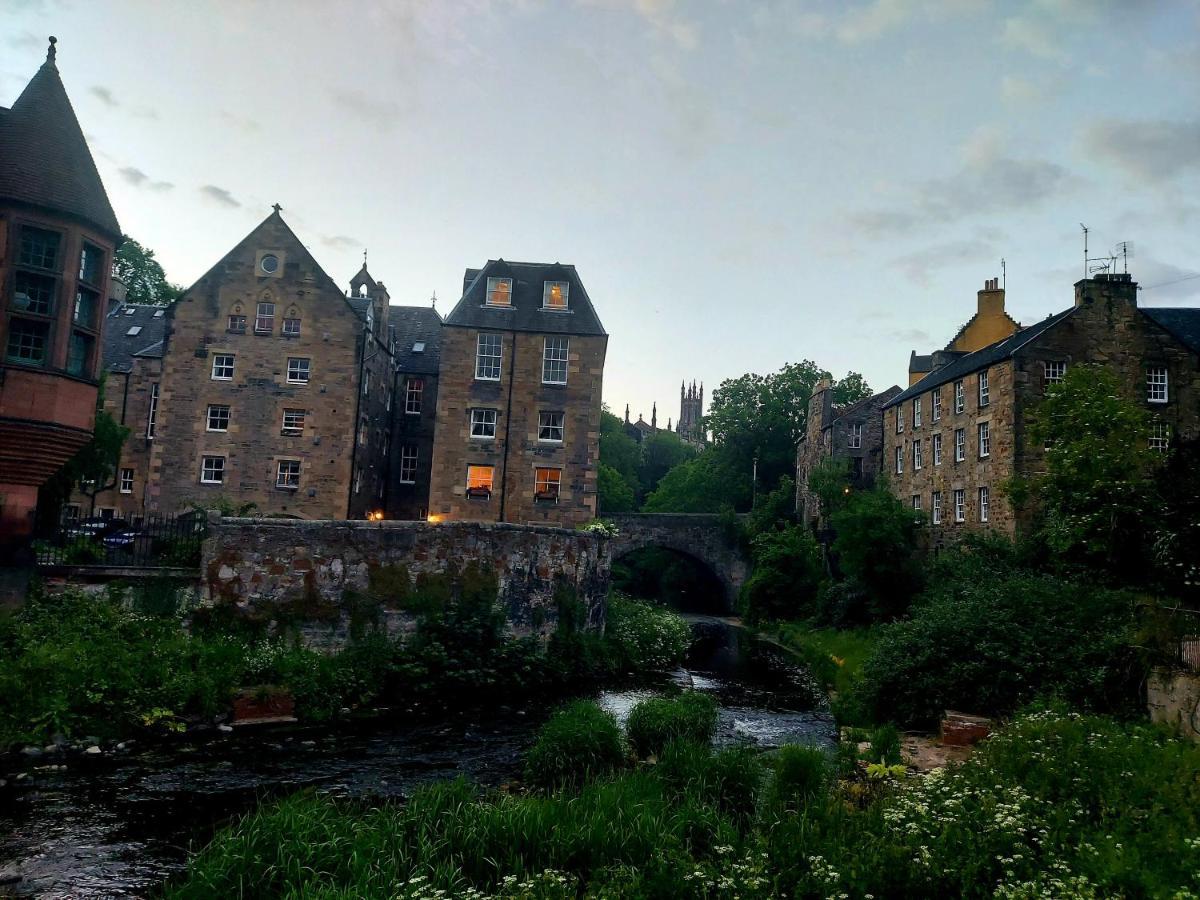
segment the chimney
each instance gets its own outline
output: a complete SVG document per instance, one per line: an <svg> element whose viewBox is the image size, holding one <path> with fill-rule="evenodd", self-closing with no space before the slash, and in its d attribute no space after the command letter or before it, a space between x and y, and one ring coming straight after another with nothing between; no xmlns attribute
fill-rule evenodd
<svg viewBox="0 0 1200 900"><path fill-rule="evenodd" d="M1098 300L1104 301L1111 305L1124 304L1137 308L1137 284L1129 273L1098 273L1092 278L1081 280L1075 283L1075 306L1078 307L1091 304Z"/></svg>
<svg viewBox="0 0 1200 900"><path fill-rule="evenodd" d="M955 360L966 354L965 351L943 350L934 350L931 357L932 367L932 371L937 371Z"/></svg>
<svg viewBox="0 0 1200 900"><path fill-rule="evenodd" d="M977 312L980 317L996 317L1003 316L1005 312L1005 290L1000 287L998 277L985 280L984 288L977 293Z"/></svg>

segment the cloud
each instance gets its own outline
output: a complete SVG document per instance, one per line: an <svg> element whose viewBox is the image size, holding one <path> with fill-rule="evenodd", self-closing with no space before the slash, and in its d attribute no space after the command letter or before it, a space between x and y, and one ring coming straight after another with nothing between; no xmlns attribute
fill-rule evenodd
<svg viewBox="0 0 1200 900"><path fill-rule="evenodd" d="M1200 294L1200 274L1194 269L1183 268L1146 256L1136 257L1130 261L1130 269L1137 280L1146 301L1151 305L1165 305L1190 298Z"/></svg>
<svg viewBox="0 0 1200 900"><path fill-rule="evenodd" d="M925 346L933 345L933 339L929 332L921 329L905 329L893 332L889 335L897 342L908 345Z"/></svg>
<svg viewBox="0 0 1200 900"><path fill-rule="evenodd" d="M1026 52L1038 58L1060 63L1066 63L1068 57L1058 30L1058 23L1045 17L1025 16L1017 16L1006 20L1001 31L1000 42L1009 48Z"/></svg>
<svg viewBox="0 0 1200 900"><path fill-rule="evenodd" d="M119 174L129 183L136 187L144 187L152 191L161 192L171 190L174 186L172 182L154 180L141 170L132 166L128 166L119 169Z"/></svg>
<svg viewBox="0 0 1200 900"><path fill-rule="evenodd" d="M679 48L685 50L694 50L699 44L699 31L695 23L678 13L676 0L577 0L582 5L629 11L637 16L649 26L654 34L666 38Z"/></svg>
<svg viewBox="0 0 1200 900"><path fill-rule="evenodd" d="M969 263L975 263L985 259L994 259L996 255L994 244L980 240L956 240L933 245L892 259L890 265L900 268L911 281L922 286L928 285L935 270L948 266Z"/></svg>
<svg viewBox="0 0 1200 900"><path fill-rule="evenodd" d="M832 37L845 44L859 44L877 40L918 20L938 23L950 17L979 12L987 7L981 0L874 0L856 5L842 3L840 14L825 14L802 8L792 0L768 7L760 6L750 17L759 30L775 31L786 30L806 39L827 39Z"/></svg>
<svg viewBox="0 0 1200 900"><path fill-rule="evenodd" d="M250 133L259 131L261 127L258 122L252 119L235 114L226 110L221 110L218 114L221 119L228 124L237 129L244 132Z"/></svg>
<svg viewBox="0 0 1200 900"><path fill-rule="evenodd" d="M200 193L217 204L230 208L240 208L243 204L235 198L228 190L214 185L205 185L199 188Z"/></svg>
<svg viewBox="0 0 1200 900"><path fill-rule="evenodd" d="M336 235L332 236L321 236L320 240L323 245L336 249L343 249L360 248L364 245L356 238L344 235Z"/></svg>
<svg viewBox="0 0 1200 900"><path fill-rule="evenodd" d="M331 92L331 97L337 105L357 117L381 129L385 130L393 128L405 112L400 103L395 100L371 97L361 90L353 89L336 89Z"/></svg>
<svg viewBox="0 0 1200 900"><path fill-rule="evenodd" d="M15 49L21 49L34 48L40 46L44 39L42 39L30 31L23 32L11 35L6 39L5 43L9 46Z"/></svg>
<svg viewBox="0 0 1200 900"><path fill-rule="evenodd" d="M1121 170L1130 180L1146 185L1161 185L1192 172L1200 172L1200 119L1188 121L1102 119L1085 128L1082 139L1084 152L1092 158Z"/></svg>
<svg viewBox="0 0 1200 900"><path fill-rule="evenodd" d="M120 106L120 102L115 97L110 89L101 85L94 85L89 89L89 93L101 100L104 104L112 108Z"/></svg>
<svg viewBox="0 0 1200 900"><path fill-rule="evenodd" d="M1014 106L1030 106L1044 99L1044 92L1035 84L1027 79L1017 76L1005 75L1001 81L1001 95L1004 102Z"/></svg>

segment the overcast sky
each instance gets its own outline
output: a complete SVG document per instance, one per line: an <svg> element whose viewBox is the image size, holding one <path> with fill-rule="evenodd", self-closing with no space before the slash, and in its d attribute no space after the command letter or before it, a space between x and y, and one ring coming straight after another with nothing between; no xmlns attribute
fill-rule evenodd
<svg viewBox="0 0 1200 900"><path fill-rule="evenodd" d="M1127 240L1136 246L1130 266L1148 305L1199 305L1200 257L1200 2L1146 3L1093 0L800 2L653 0L356 2L0 0L0 104L9 106L44 58L47 34L58 36L58 64L123 229L156 251L172 280L191 283L280 202L286 218L335 281L347 283L368 248L370 269L399 303L454 305L465 268L492 259L574 262L611 337L603 394L610 407L676 417L679 380L719 381L810 357L835 373L860 370L876 390L905 381L909 351L942 347L974 310L975 292L1007 262L1008 310L1026 325L1068 306L1083 264L1079 222L1088 224L1096 256Z"/></svg>

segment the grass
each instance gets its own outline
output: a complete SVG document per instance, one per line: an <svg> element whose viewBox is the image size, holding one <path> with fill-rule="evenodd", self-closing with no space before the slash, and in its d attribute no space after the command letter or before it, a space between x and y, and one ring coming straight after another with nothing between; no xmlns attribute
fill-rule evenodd
<svg viewBox="0 0 1200 900"><path fill-rule="evenodd" d="M810 665L815 675L824 682L826 689L835 691L840 695L848 695L861 673L863 665L873 649L878 637L878 629L866 627L848 629L810 628L801 623L791 622L780 624L775 635L779 642L799 652Z"/></svg>
<svg viewBox="0 0 1200 900"><path fill-rule="evenodd" d="M578 783L591 777L607 774L621 767L629 756L628 748L614 716L591 701L579 700L571 703L556 712L542 728L535 743L526 755L526 781L544 787L555 787Z"/></svg>
<svg viewBox="0 0 1200 900"><path fill-rule="evenodd" d="M626 724L629 739L639 757L660 754L673 740L707 744L713 736L717 722L717 708L715 700L709 695L690 690L675 697L657 697L641 701L632 708Z"/></svg>

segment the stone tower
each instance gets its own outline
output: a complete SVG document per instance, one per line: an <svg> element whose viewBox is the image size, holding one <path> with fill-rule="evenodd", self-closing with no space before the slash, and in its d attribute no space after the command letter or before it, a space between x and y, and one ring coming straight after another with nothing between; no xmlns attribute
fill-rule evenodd
<svg viewBox="0 0 1200 900"><path fill-rule="evenodd" d="M701 444L705 443L705 436L701 422L703 416L704 394L703 383L698 386L694 380L690 386L681 382L680 413L675 430L683 440L690 443Z"/></svg>

